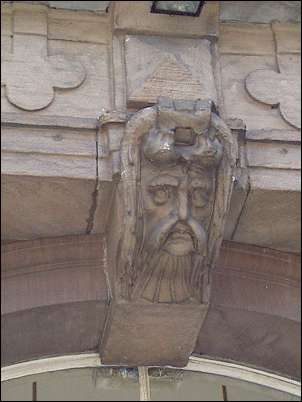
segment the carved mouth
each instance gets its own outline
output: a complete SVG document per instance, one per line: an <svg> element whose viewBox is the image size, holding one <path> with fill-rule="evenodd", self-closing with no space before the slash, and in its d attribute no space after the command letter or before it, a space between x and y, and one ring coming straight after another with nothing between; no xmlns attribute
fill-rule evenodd
<svg viewBox="0 0 302 402"><path fill-rule="evenodd" d="M177 230L173 232L168 236L168 240L179 240L192 241L192 234L188 231L183 231Z"/></svg>
<svg viewBox="0 0 302 402"><path fill-rule="evenodd" d="M191 228L186 227L182 225L180 226L181 225L177 226L171 231L170 232L166 238L166 241L189 241L193 243L194 245L194 235L190 229Z"/></svg>

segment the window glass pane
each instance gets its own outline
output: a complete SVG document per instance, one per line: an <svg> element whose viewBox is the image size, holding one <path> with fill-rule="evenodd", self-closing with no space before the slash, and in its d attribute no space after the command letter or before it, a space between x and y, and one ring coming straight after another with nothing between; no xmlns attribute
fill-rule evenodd
<svg viewBox="0 0 302 402"><path fill-rule="evenodd" d="M29 401L33 400L44 401L106 401L136 401L140 398L138 375L138 369L100 367L102 368L92 368L72 369L46 373L3 382L1 389L1 401ZM176 369L156 368L149 368L149 374L151 393L151 400L156 401L164 400L175 401L221 401L225 400L240 401L300 401L298 397L255 384L228 378L197 372L185 371ZM36 387L36 400L34 396L34 382Z"/></svg>
<svg viewBox="0 0 302 402"><path fill-rule="evenodd" d="M224 391L227 400L240 401L281 401L300 400L298 397L255 384L228 378L203 373L178 370L156 369L149 369L150 382L151 388L151 399L155 401L163 400L176 401L183 401L187 400L194 401L224 401Z"/></svg>
<svg viewBox="0 0 302 402"><path fill-rule="evenodd" d="M198 1L157 1L156 3L156 7L158 10L173 11L188 13L196 13L200 2Z"/></svg>
<svg viewBox="0 0 302 402"><path fill-rule="evenodd" d="M33 400L31 392L33 382L37 383L37 401L87 401L135 401L139 400L139 390L137 370L133 370L102 368L86 368L82 369L73 369L34 375L14 380L6 381L1 388L1 401L16 401ZM30 399L24 399L23 390L26 390L26 396Z"/></svg>

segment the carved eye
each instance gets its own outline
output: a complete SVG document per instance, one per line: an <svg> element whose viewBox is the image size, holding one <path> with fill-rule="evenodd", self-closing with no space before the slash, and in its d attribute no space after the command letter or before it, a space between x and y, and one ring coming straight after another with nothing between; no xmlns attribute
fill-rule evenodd
<svg viewBox="0 0 302 402"><path fill-rule="evenodd" d="M209 200L209 195L207 191L203 188L201 188L197 187L192 190L191 197L192 201L192 205L198 208L200 208L204 207L208 204Z"/></svg>
<svg viewBox="0 0 302 402"><path fill-rule="evenodd" d="M154 203L158 205L161 205L166 203L170 197L172 188L171 190L170 186L153 186L149 188L149 190L152 196Z"/></svg>

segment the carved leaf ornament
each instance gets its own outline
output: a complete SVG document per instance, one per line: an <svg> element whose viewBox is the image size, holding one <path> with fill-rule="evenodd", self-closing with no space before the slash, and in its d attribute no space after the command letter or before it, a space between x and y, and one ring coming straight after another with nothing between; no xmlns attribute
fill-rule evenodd
<svg viewBox="0 0 302 402"><path fill-rule="evenodd" d="M36 55L28 59L21 57L17 54L12 55L6 55L2 65L2 77L1 84L6 87L6 96L10 103L24 110L31 111L39 110L45 108L51 104L55 96L55 88L66 89L75 88L82 84L86 76L85 68L78 62L68 57L61 55L57 55L46 57Z"/></svg>

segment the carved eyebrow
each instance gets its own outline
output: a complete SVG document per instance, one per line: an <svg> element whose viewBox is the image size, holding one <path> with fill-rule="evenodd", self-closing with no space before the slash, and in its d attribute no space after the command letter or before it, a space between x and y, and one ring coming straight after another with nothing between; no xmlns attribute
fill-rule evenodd
<svg viewBox="0 0 302 402"><path fill-rule="evenodd" d="M191 185L194 188L201 188L205 190L209 190L211 186L208 180L203 180L196 178L192 180Z"/></svg>
<svg viewBox="0 0 302 402"><path fill-rule="evenodd" d="M149 184L149 186L158 186L169 185L175 187L179 186L178 185L178 183L177 179L171 176L167 175L160 175L162 176L155 177Z"/></svg>

